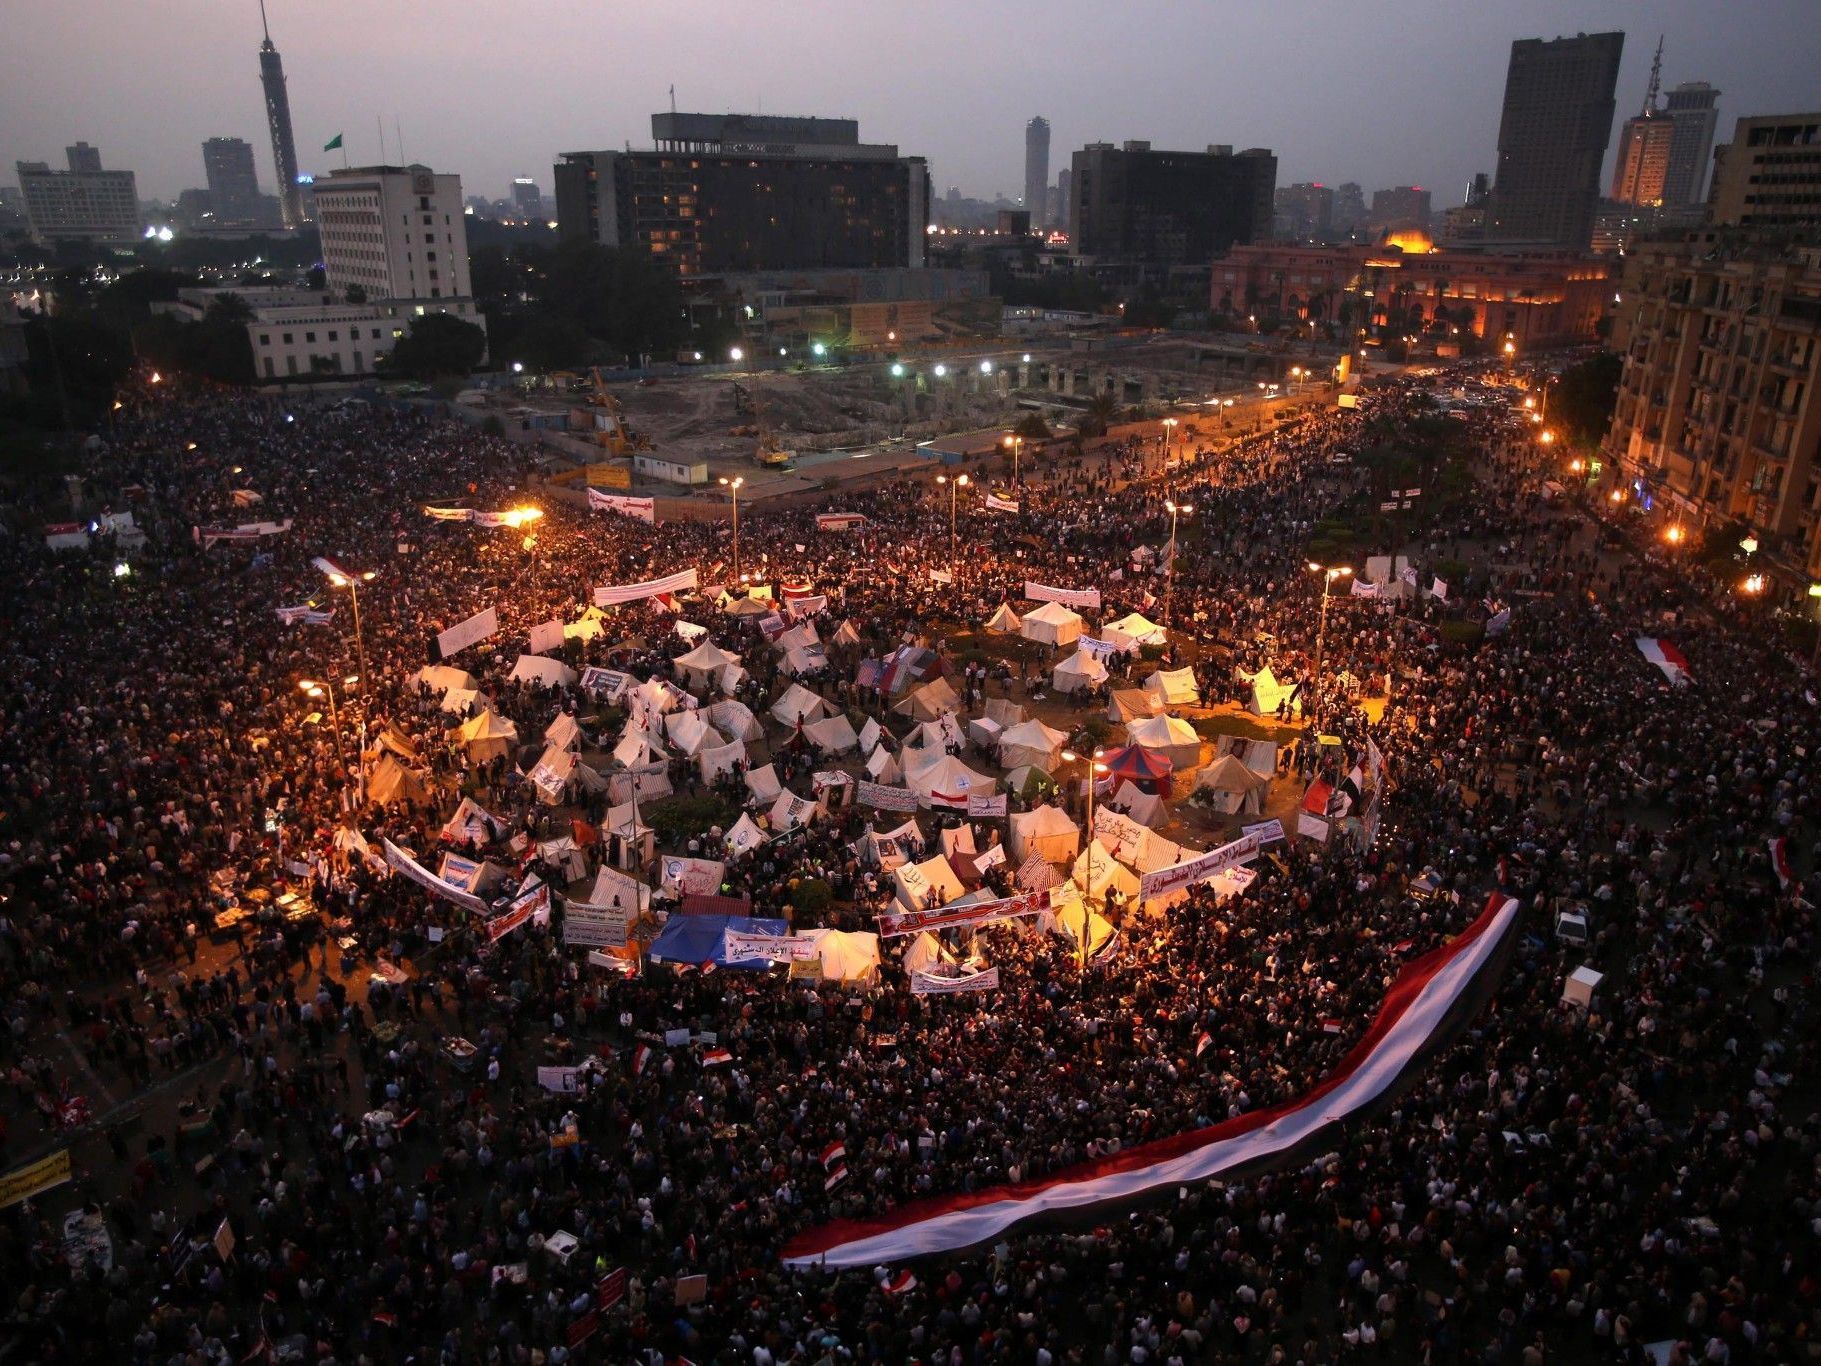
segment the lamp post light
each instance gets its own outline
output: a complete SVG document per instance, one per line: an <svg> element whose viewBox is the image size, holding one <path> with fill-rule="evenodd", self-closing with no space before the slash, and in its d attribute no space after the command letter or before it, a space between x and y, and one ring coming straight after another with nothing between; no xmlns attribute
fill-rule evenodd
<svg viewBox="0 0 1821 1366"><path fill-rule="evenodd" d="M1320 678L1324 656L1326 616L1332 583L1338 579L1352 576L1353 570L1348 566L1325 566L1311 561L1308 566L1310 570L1324 575L1319 617L1315 659L1311 680L1314 695L1310 711L1317 713L1312 719L1319 720Z"/></svg>
<svg viewBox="0 0 1821 1366"><path fill-rule="evenodd" d="M1065 748L1059 756L1068 764L1084 760L1088 779L1087 787L1086 824L1089 837L1088 849L1085 857L1090 888L1093 874L1092 859L1095 792L1099 775L1108 771L1106 765L1100 762L1105 750L1096 747L1090 755L1079 755ZM1082 899L1083 911L1083 922L1078 948L1078 966L1085 975L1088 942L1091 936L1091 922L1092 906L1085 894Z"/></svg>
<svg viewBox="0 0 1821 1366"><path fill-rule="evenodd" d="M1179 515L1193 512L1192 505L1167 500L1165 506L1171 516L1171 531L1166 576L1163 623L1167 629L1171 623L1175 567L1175 560L1177 556L1177 528Z"/></svg>
<svg viewBox="0 0 1821 1366"><path fill-rule="evenodd" d="M948 486L951 496L951 568L957 556L957 543L958 494L960 489L969 485L970 481L969 476L964 473L952 478L946 475L938 475L937 482Z"/></svg>
<svg viewBox="0 0 1821 1366"><path fill-rule="evenodd" d="M348 764L343 737L339 721L339 715L333 681L326 678L321 682L307 679L299 681L298 688L307 696L313 698L326 697L329 705L331 726L338 755L345 771ZM353 685L360 681L360 675L349 675L344 678L344 686Z"/></svg>
<svg viewBox="0 0 1821 1366"><path fill-rule="evenodd" d="M1003 438L1002 445L1011 450L1014 464L1013 483L1015 487L1019 484L1019 457L1024 439L1021 435L1014 433Z"/></svg>
<svg viewBox="0 0 1821 1366"><path fill-rule="evenodd" d="M1168 462L1175 428L1181 425L1176 417L1167 417L1161 420L1162 431L1161 435L1166 469Z"/></svg>
<svg viewBox="0 0 1821 1366"><path fill-rule="evenodd" d="M744 484L743 475L732 478L722 477L718 480L720 485L728 488L732 499L733 558L733 572L736 579L740 578L740 539L738 501L739 490Z"/></svg>
<svg viewBox="0 0 1821 1366"><path fill-rule="evenodd" d="M369 675L364 653L364 640L359 603L359 588L362 583L370 582L376 578L376 571L355 572L326 567L326 562L318 566L323 569L333 587L348 589L351 599L362 695L366 692L364 680Z"/></svg>
<svg viewBox="0 0 1821 1366"><path fill-rule="evenodd" d="M1817 632L1816 645L1811 664L1811 669L1821 669L1821 583L1812 583L1808 586L1807 594L1810 598L1816 600L1817 616Z"/></svg>

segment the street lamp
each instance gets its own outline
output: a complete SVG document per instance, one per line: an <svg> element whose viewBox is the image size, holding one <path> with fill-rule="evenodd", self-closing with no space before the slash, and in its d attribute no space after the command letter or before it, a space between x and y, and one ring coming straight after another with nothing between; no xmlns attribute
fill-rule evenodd
<svg viewBox="0 0 1821 1366"><path fill-rule="evenodd" d="M1079 755L1070 750L1063 750L1060 756L1064 762L1073 763L1079 760L1085 760L1088 779L1087 796L1087 827L1089 842L1085 860L1090 888L1093 875L1092 854L1094 835L1094 804L1098 775L1108 772L1107 766L1100 762L1105 750L1096 747L1090 756ZM1083 900L1083 925L1078 947L1078 965L1085 974L1088 941L1091 935L1091 905L1084 893Z"/></svg>
<svg viewBox="0 0 1821 1366"><path fill-rule="evenodd" d="M957 555L957 532L958 498L959 490L970 483L969 476L964 473L951 478L945 475L938 475L937 482L948 486L951 494L951 566Z"/></svg>
<svg viewBox="0 0 1821 1366"><path fill-rule="evenodd" d="M1168 461L1175 428L1180 425L1179 420L1173 417L1166 417L1160 422L1163 429L1161 434L1166 466Z"/></svg>
<svg viewBox="0 0 1821 1366"><path fill-rule="evenodd" d="M318 558L316 566L326 574L332 586L336 588L347 588L351 596L354 626L360 672L358 677L363 680L369 676L364 653L364 636L362 630L359 602L359 585L371 581L377 576L375 571L356 572L343 570L326 560ZM364 697L365 686L363 681L362 692Z"/></svg>
<svg viewBox="0 0 1821 1366"><path fill-rule="evenodd" d="M718 481L720 485L728 488L732 499L733 553L733 572L736 579L740 578L740 555L739 532L738 494L745 481L742 475L733 478L721 477Z"/></svg>
<svg viewBox="0 0 1821 1366"><path fill-rule="evenodd" d="M1742 584L1742 590L1748 595L1754 596L1760 594L1765 586L1765 580L1763 575L1758 573L1751 573L1746 576Z"/></svg>
<svg viewBox="0 0 1821 1366"><path fill-rule="evenodd" d="M1348 566L1325 566L1312 561L1307 563L1310 570L1323 575L1323 583L1314 666L1311 678L1313 693L1311 712L1319 712L1320 678L1324 653L1326 616L1332 583L1338 579L1352 576L1353 570Z"/></svg>
<svg viewBox="0 0 1821 1366"><path fill-rule="evenodd" d="M992 373L993 367L990 359L984 359L979 362L979 371L984 375Z"/></svg>
<svg viewBox="0 0 1821 1366"><path fill-rule="evenodd" d="M1014 433L1003 438L1002 445L1012 450L1014 465L1014 474L1013 483L1016 487L1019 482L1019 458L1024 439L1021 435Z"/></svg>
<svg viewBox="0 0 1821 1366"><path fill-rule="evenodd" d="M1552 430L1546 429L1539 433L1539 441L1544 445L1549 445L1553 443L1555 438Z"/></svg>
<svg viewBox="0 0 1821 1366"><path fill-rule="evenodd" d="M1167 500L1164 505L1171 515L1171 533L1169 547L1169 556L1166 569L1166 590L1164 602L1163 625L1167 628L1170 624L1171 618L1175 572L1174 566L1177 553L1177 528L1179 514L1192 513L1192 505Z"/></svg>
<svg viewBox="0 0 1821 1366"><path fill-rule="evenodd" d="M730 348L729 355L730 361L737 363L744 359L744 353L742 348L738 346Z"/></svg>
<svg viewBox="0 0 1821 1366"><path fill-rule="evenodd" d="M905 368L903 364L894 362L890 368L890 374L895 378L901 378L905 373Z"/></svg>
<svg viewBox="0 0 1821 1366"><path fill-rule="evenodd" d="M1671 546L1678 546L1684 541L1686 534L1684 528L1679 524L1672 524L1664 531L1664 540Z"/></svg>
<svg viewBox="0 0 1821 1366"><path fill-rule="evenodd" d="M947 366L938 362L933 368L934 375L939 379L947 375Z"/></svg>
<svg viewBox="0 0 1821 1366"><path fill-rule="evenodd" d="M345 770L347 759L340 723L333 682L327 679L321 682L306 679L299 681L298 686L301 692L312 698L326 697L329 705L331 725L338 755ZM349 675L344 678L344 686L356 684L361 680L359 675Z"/></svg>
<svg viewBox="0 0 1821 1366"><path fill-rule="evenodd" d="M1816 646L1811 666L1813 668L1821 668L1821 583L1812 583L1808 586L1807 593L1810 598L1817 600L1817 637Z"/></svg>

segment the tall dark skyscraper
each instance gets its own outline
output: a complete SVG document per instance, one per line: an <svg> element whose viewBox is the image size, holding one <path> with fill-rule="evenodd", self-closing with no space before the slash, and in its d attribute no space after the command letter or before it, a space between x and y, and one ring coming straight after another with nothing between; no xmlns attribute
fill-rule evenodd
<svg viewBox="0 0 1821 1366"><path fill-rule="evenodd" d="M1049 178L1050 126L1048 120L1038 115L1027 123L1025 142L1024 207L1030 213L1032 227L1049 226L1046 206Z"/></svg>
<svg viewBox="0 0 1821 1366"><path fill-rule="evenodd" d="M1674 127L1664 188L1664 203L1673 206L1703 203L1708 168L1717 120L1717 99L1721 93L1706 82L1694 81L1681 83L1666 93L1666 113Z"/></svg>
<svg viewBox="0 0 1821 1366"><path fill-rule="evenodd" d="M289 229L301 228L304 220L301 191L297 183L298 169L282 60L270 37L263 0L261 0L262 28L266 31L260 53L260 70L272 143L278 192L284 225Z"/></svg>
<svg viewBox="0 0 1821 1366"><path fill-rule="evenodd" d="M203 158L211 206L218 222L247 223L258 215L259 195L252 145L239 138L216 137L203 142Z"/></svg>
<svg viewBox="0 0 1821 1366"><path fill-rule="evenodd" d="M1609 32L1551 40L1527 39L1512 43L1498 142L1498 161L1486 233L1488 240L1546 242L1583 251L1589 247L1600 188L1600 174L1615 115L1615 92L1624 34Z"/></svg>

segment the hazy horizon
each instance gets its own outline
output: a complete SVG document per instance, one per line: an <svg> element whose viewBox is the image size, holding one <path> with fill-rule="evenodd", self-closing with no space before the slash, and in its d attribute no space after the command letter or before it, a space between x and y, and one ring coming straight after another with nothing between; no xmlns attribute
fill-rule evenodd
<svg viewBox="0 0 1821 1366"><path fill-rule="evenodd" d="M284 58L300 169L322 173L342 164L323 144L342 133L350 164L362 164L385 160L412 160L462 175L465 193L504 198L515 176L529 176L549 195L552 164L561 151L650 145L649 114L669 107L673 81L678 109L857 117L862 138L927 158L935 194L1021 195L1024 123L1038 113L1051 121L1050 181L1084 143L1144 139L1161 148L1269 146L1278 156L1278 183L1358 181L1366 191L1410 183L1431 189L1437 208L1457 203L1474 172L1493 172L1500 99L1512 40L1618 29L1627 33L1614 128L1642 104L1658 34L1666 35L1663 86L1703 79L1721 88L1719 142L1738 116L1816 108L1814 0L1761 0L1745 8L1709 0L1523 0L1453 9L1407 0L1290 0L1268 7L1214 0L1145 0L1116 11L1077 0L967 7L940 0L913 11L812 2L767 9L708 0L667 9L614 11L580 0L559 0L532 10L491 0L419 0L379 7L329 0L311 6L268 0L273 39ZM64 165L64 147L82 139L99 148L105 167L136 171L141 198L166 200L205 183L200 144L210 136L242 137L253 145L262 191L275 189L257 60L261 36L258 0L173 0L157 7L67 0L8 13L9 43L0 55L0 157Z"/></svg>

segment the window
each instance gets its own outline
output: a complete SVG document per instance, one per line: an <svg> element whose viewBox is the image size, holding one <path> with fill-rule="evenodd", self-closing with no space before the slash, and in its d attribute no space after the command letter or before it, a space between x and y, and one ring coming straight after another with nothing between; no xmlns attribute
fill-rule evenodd
<svg viewBox="0 0 1821 1366"><path fill-rule="evenodd" d="M371 338L377 340L381 337L381 332L379 328L376 327L371 329Z"/></svg>
<svg viewBox="0 0 1821 1366"><path fill-rule="evenodd" d="M282 341L286 346L293 344L293 334L288 332L283 334L282 335Z"/></svg>
<svg viewBox="0 0 1821 1366"><path fill-rule="evenodd" d="M270 346L270 334L260 334L260 346Z"/></svg>
<svg viewBox="0 0 1821 1366"><path fill-rule="evenodd" d="M338 341L338 331L330 331L328 334L328 341L332 343Z"/></svg>
<svg viewBox="0 0 1821 1366"><path fill-rule="evenodd" d="M306 343L314 343L316 340L316 335L313 331L305 333L305 339Z"/></svg>

